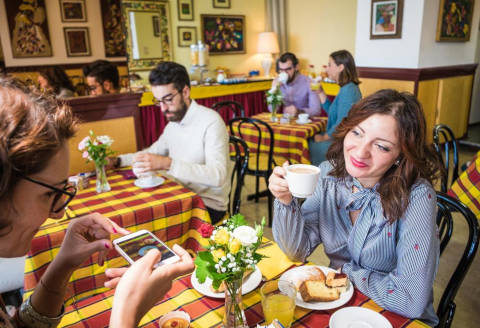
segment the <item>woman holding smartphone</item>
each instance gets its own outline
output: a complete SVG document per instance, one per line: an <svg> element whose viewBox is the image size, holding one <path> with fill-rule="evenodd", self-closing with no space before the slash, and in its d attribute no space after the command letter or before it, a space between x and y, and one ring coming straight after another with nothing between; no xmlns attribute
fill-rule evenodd
<svg viewBox="0 0 480 328"><path fill-rule="evenodd" d="M75 195L75 187L67 183L69 164L68 140L74 135L76 122L70 109L59 103L51 96L43 95L29 89L14 79L0 78L0 257L18 257L26 254L35 235L46 218L62 218L65 207ZM0 327L56 327L61 320L64 310L63 301L69 279L76 268L95 252L99 252L99 265L103 265L106 253L113 247L110 241L110 233L130 233L96 212L71 221L60 249L57 255L41 278L33 294L22 305L14 318L9 318L0 296ZM192 271L194 267L192 260L186 251L177 246L172 249L182 258L179 262L154 269L153 265L159 261L160 253L153 249L129 268L121 279L117 278L107 283L110 287L118 286L111 318L112 326L121 321L123 327L136 327L142 316L168 291L172 279ZM154 288L158 293L147 293Z"/></svg>

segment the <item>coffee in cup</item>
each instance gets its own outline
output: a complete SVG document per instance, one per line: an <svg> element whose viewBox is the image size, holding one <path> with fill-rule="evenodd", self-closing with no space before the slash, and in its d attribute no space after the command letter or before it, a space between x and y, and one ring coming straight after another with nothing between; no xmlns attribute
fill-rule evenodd
<svg viewBox="0 0 480 328"><path fill-rule="evenodd" d="M319 178L320 172L320 168L312 165L302 164L295 164L287 167L286 170L287 171L286 178L290 192L292 193L292 195L298 198L306 198L310 196L314 193Z"/></svg>
<svg viewBox="0 0 480 328"><path fill-rule="evenodd" d="M298 114L298 121L301 122L307 122L309 118L309 115L306 113L300 113L302 114Z"/></svg>

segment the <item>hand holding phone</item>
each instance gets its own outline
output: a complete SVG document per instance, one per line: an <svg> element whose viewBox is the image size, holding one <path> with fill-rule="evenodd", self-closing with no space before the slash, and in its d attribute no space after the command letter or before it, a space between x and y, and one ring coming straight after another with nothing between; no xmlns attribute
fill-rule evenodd
<svg viewBox="0 0 480 328"><path fill-rule="evenodd" d="M148 230L141 230L116 239L113 242L115 249L131 264L143 257L151 249L158 249L161 254L161 260L153 267L157 267L164 264L174 263L180 260L179 256L172 251L169 247Z"/></svg>

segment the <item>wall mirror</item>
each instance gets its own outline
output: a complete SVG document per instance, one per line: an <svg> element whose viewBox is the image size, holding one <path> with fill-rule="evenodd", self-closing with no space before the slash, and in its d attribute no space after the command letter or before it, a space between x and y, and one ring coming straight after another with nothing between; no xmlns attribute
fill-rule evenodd
<svg viewBox="0 0 480 328"><path fill-rule="evenodd" d="M125 24L126 45L129 74L136 71L148 71L155 67L161 61L173 60L170 27L170 20L168 0L146 1L136 1L122 0L122 12Z"/></svg>

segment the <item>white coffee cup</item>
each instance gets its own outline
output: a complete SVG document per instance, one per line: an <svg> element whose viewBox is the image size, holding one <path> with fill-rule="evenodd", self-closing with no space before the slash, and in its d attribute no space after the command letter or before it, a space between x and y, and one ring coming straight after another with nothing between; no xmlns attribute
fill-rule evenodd
<svg viewBox="0 0 480 328"><path fill-rule="evenodd" d="M298 121L301 122L307 122L309 118L309 114L305 113L300 113L302 114L298 114Z"/></svg>
<svg viewBox="0 0 480 328"><path fill-rule="evenodd" d="M278 80L280 83L285 84L288 80L288 74L285 72L281 72L278 76Z"/></svg>
<svg viewBox="0 0 480 328"><path fill-rule="evenodd" d="M317 185L320 173L320 168L316 166L304 164L294 164L287 167L286 170L287 171L286 178L288 184L289 190L292 194L294 196L298 198L307 198L313 194Z"/></svg>
<svg viewBox="0 0 480 328"><path fill-rule="evenodd" d="M143 171L145 170L143 167L143 162L135 162L132 167L132 170L135 175L137 178L148 181L153 181L154 175L155 177L155 172L153 171Z"/></svg>

